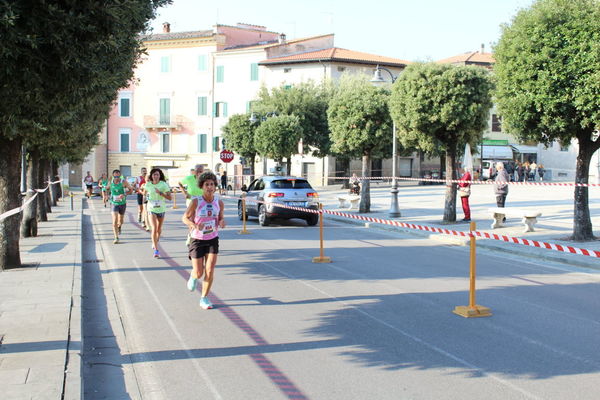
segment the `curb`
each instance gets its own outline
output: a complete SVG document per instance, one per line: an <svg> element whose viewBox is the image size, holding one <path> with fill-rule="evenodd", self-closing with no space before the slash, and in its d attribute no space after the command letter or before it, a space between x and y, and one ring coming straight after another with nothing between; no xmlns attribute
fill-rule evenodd
<svg viewBox="0 0 600 400"><path fill-rule="evenodd" d="M69 325L67 335L67 342L62 399L65 400L75 400L83 398L82 370L82 351L83 347L82 334L82 310L81 306L82 292L82 279L81 275L82 261L82 247L83 235L81 234L82 228L83 202L82 198L78 215L77 230L80 234L73 262L73 267L71 301L69 320Z"/></svg>
<svg viewBox="0 0 600 400"><path fill-rule="evenodd" d="M477 238L477 245L478 247L495 252L502 253L509 251L513 255L517 255L532 259L556 262L573 266L587 268L596 270L600 270L600 265L595 258L589 257L520 245L489 239L483 239ZM469 239L440 234L432 234L428 232L381 224L350 219L330 214L326 214L328 219L343 223L361 226L387 231L399 232L419 237L443 242L448 245L463 246L469 246Z"/></svg>

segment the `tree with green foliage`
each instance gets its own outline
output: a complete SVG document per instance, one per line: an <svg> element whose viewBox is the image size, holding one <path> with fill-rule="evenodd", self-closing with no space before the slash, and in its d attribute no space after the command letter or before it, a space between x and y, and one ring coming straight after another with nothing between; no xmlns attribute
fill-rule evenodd
<svg viewBox="0 0 600 400"><path fill-rule="evenodd" d="M21 145L51 142L65 135L64 125L75 125L72 120L95 121L103 106L105 118L119 88L127 86L133 75L133 68L142 53L140 33L144 31L160 6L170 3L170 0L109 0L101 2L90 0L71 2L32 0L17 0L9 2L0 2L0 36L2 40L0 51L2 59L0 97L19 100L0 102L0 213L21 206L21 197L19 191ZM0 221L0 270L20 266L19 241L19 214ZM78 136L78 130L66 130L71 134Z"/></svg>
<svg viewBox="0 0 600 400"><path fill-rule="evenodd" d="M446 189L443 222L456 222L456 184L449 181L457 179L457 156L460 149L464 148L466 143L474 145L482 141L482 134L488 124L489 114L492 105L491 94L493 84L487 70L480 67L458 66L430 63L417 63L408 66L393 85L390 103L391 113L397 127L401 143L407 147L415 147L430 154L436 151L444 151L446 162Z"/></svg>
<svg viewBox="0 0 600 400"><path fill-rule="evenodd" d="M255 172L255 161L257 153L254 143L255 130L256 125L250 121L251 116L248 114L236 114L231 116L226 124L222 127L223 137L228 148L239 154L240 156L245 158L250 163L252 179L254 178Z"/></svg>
<svg viewBox="0 0 600 400"><path fill-rule="evenodd" d="M596 0L540 0L517 14L511 23L503 27L502 35L494 50L496 62L494 69L497 81L497 103L499 112L502 116L504 128L524 141L535 141L549 145L555 141L566 145L576 138L579 147L576 164L576 183L587 184L592 156L600 147L600 141L594 133L600 126L600 2ZM574 187L574 219L572 240L582 241L594 239L588 201L588 187Z"/></svg>
<svg viewBox="0 0 600 400"><path fill-rule="evenodd" d="M353 157L362 157L362 177L371 177L371 157L382 158L391 157L393 135L392 124L388 107L389 93L387 89L373 86L365 76L345 76L340 81L330 101L327 114L331 132L332 150L337 153L343 153ZM363 213L370 212L370 183L368 179L363 179L361 185L361 196L359 212Z"/></svg>
<svg viewBox="0 0 600 400"><path fill-rule="evenodd" d="M326 157L330 151L330 142L327 115L328 102L331 95L331 85L327 83L316 85L313 81L295 84L291 86L285 85L268 90L264 85L259 91L258 100L252 107L252 111L260 114L275 113L279 115L294 115L298 117L302 132L301 138L305 154L310 154L317 157Z"/></svg>
<svg viewBox="0 0 600 400"><path fill-rule="evenodd" d="M302 135L302 129L299 117L291 115L270 116L256 128L254 140L256 149L261 156L273 159L279 163L285 158L287 162L287 173L290 174L291 162L291 156L297 152L298 144Z"/></svg>

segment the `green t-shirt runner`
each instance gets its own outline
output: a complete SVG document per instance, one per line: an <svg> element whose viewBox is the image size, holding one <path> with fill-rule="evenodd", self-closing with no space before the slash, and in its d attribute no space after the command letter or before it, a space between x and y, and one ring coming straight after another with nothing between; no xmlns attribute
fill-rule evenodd
<svg viewBox="0 0 600 400"><path fill-rule="evenodd" d="M110 201L115 205L122 205L126 204L127 198L126 200L125 192L123 184L123 182L122 181L117 184L113 182L111 183L110 188Z"/></svg>
<svg viewBox="0 0 600 400"><path fill-rule="evenodd" d="M203 194L203 190L197 186L197 179L195 175L189 175L182 179L181 183L186 186L186 189L189 195L193 197L194 196L202 196Z"/></svg>
<svg viewBox="0 0 600 400"><path fill-rule="evenodd" d="M159 181L158 185L151 182L146 182L144 188L146 191L148 199L148 210L153 213L158 214L166 212L166 202L164 197L155 192L157 188L161 193L165 193L170 191L170 188L167 183L163 181Z"/></svg>

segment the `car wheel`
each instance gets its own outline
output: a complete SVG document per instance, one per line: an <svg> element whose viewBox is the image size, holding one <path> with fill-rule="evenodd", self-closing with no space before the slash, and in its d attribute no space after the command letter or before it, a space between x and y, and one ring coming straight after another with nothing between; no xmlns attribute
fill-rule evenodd
<svg viewBox="0 0 600 400"><path fill-rule="evenodd" d="M240 202L242 201L238 202L238 214L239 220L243 220L243 215L242 202Z"/></svg>
<svg viewBox="0 0 600 400"><path fill-rule="evenodd" d="M311 214L310 216L306 218L306 221L309 226L315 226L319 221L319 215L317 214Z"/></svg>
<svg viewBox="0 0 600 400"><path fill-rule="evenodd" d="M268 226L269 224L269 220L266 214L266 210L265 206L261 205L258 211L258 216L259 224L262 226Z"/></svg>

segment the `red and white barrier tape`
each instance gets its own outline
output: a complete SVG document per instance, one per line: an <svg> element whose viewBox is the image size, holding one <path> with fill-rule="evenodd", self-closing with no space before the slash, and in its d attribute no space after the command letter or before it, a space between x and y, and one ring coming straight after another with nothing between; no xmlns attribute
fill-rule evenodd
<svg viewBox="0 0 600 400"><path fill-rule="evenodd" d="M342 212L327 210L318 210L289 206L279 203L268 203L277 207L286 208L311 213L320 213L334 215L352 219L411 229L463 237L471 237L473 236L529 246L562 252L600 258L600 251L583 249L575 247L537 241L478 231L458 231L447 229L407 223L387 219L370 217ZM254 203L263 203L265 202L253 199L246 199L247 202ZM239 197L227 196L220 196L224 198L239 200Z"/></svg>
<svg viewBox="0 0 600 400"><path fill-rule="evenodd" d="M58 183L62 181L62 179L59 180L54 182L49 182L47 186L43 189L31 189L28 191L32 191L36 192L33 196L29 198L26 202L19 207L16 208L8 211L4 213L0 214L0 221L7 218L11 216L19 213L26 208L27 205L29 204L37 197L38 193L42 193L46 191L50 186L52 184Z"/></svg>
<svg viewBox="0 0 600 400"><path fill-rule="evenodd" d="M474 236L491 239L512 243L552 250L569 253L600 258L600 251L583 249L575 247L537 241L513 237L478 231L471 232Z"/></svg>
<svg viewBox="0 0 600 400"><path fill-rule="evenodd" d="M524 186L561 186L568 187L572 186L579 187L600 187L600 184L567 182L535 182L530 181L522 182L497 182L490 180L485 181L473 180L452 180L448 181L445 179L421 178L396 177L396 180L432 182L445 183L449 182L452 183L464 183L484 185L506 184ZM392 180L394 177L356 177L360 180ZM349 177L327 177L324 179L336 179L345 180L352 179Z"/></svg>

